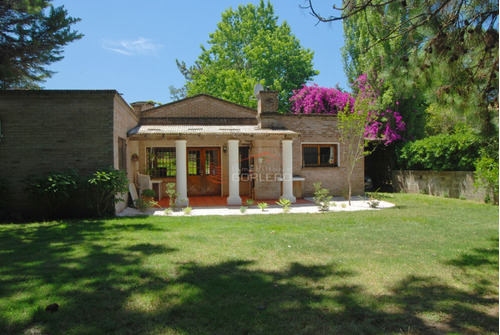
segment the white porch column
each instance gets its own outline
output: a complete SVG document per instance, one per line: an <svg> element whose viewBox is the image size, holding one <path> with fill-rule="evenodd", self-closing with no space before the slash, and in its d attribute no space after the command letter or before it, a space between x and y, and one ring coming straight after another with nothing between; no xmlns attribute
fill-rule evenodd
<svg viewBox="0 0 500 335"><path fill-rule="evenodd" d="M292 203L296 203L296 199L293 195L293 163L292 150L292 146L293 140L282 140L282 175L283 183L282 187L283 191L282 198L289 199Z"/></svg>
<svg viewBox="0 0 500 335"><path fill-rule="evenodd" d="M179 194L176 202L179 206L183 205L188 206L189 204L189 200L187 196L187 159L186 140L175 140L176 148L176 190Z"/></svg>
<svg viewBox="0 0 500 335"><path fill-rule="evenodd" d="M229 156L228 160L229 166L229 196L227 200L227 205L241 205L242 201L239 195L239 184L240 180L239 173L239 150L238 146L239 144L239 140L233 140L228 140L228 152Z"/></svg>

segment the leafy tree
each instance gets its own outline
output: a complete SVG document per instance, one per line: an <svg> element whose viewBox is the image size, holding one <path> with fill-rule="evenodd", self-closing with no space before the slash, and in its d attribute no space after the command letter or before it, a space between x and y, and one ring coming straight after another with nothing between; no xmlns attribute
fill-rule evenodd
<svg viewBox="0 0 500 335"><path fill-rule="evenodd" d="M169 86L170 98L173 101L177 101L182 99L186 97L187 96L186 87L184 86L178 89L175 86L171 85Z"/></svg>
<svg viewBox="0 0 500 335"><path fill-rule="evenodd" d="M203 93L208 94L250 107L256 107L256 102L252 96L253 86L259 82L271 89L279 91L281 109L287 109L292 91L313 78L319 72L313 69L313 52L308 49L302 48L298 40L291 32L290 26L285 22L279 25L272 6L269 2L265 3L261 0L258 6L250 4L245 6L240 5L236 11L230 8L224 12L215 32L210 34L209 48L201 47L202 51L198 58L193 66L187 67L185 63L177 61L177 65L186 79L187 96Z"/></svg>
<svg viewBox="0 0 500 335"><path fill-rule="evenodd" d="M350 78L368 71L377 71L390 89L407 98L395 97L407 105L405 117L408 123L416 122L412 129L419 135L417 129L422 128L418 121L419 114L412 111L432 105L453 110L465 118L469 127L476 129L485 137L496 136L498 125L497 117L498 107L498 2L489 0L422 0L416 1L376 0L344 1L342 7L333 7L339 14L326 17L315 11L313 0L309 0L309 9L321 22L343 20L346 37L346 45L344 49L344 59L347 73ZM414 121L409 119L412 113L417 116Z"/></svg>
<svg viewBox="0 0 500 335"><path fill-rule="evenodd" d="M70 17L63 6L54 8L50 3L51 0L8 0L0 2L0 89L19 88L38 88L38 84L51 76L53 72L47 69L47 66L62 59L63 47L74 40L80 39L83 35L71 30L71 26L80 20Z"/></svg>

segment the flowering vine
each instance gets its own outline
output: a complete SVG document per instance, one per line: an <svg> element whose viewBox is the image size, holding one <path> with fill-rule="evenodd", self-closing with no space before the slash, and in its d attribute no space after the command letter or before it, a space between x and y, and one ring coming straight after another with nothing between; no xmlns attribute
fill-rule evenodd
<svg viewBox="0 0 500 335"><path fill-rule="evenodd" d="M368 115L365 126L365 138L369 140L380 140L383 144L387 145L395 141L403 139L401 135L407 128L400 113L388 108L380 110L377 106L378 99L380 95L379 90L370 85L366 73L356 79L352 86L356 93L355 96L333 88L320 87L316 84L309 86L305 85L300 89L293 91L293 95L290 100L292 102L291 109L295 114L318 114L337 115L340 110L344 110L347 105L352 114L356 110L368 108Z"/></svg>

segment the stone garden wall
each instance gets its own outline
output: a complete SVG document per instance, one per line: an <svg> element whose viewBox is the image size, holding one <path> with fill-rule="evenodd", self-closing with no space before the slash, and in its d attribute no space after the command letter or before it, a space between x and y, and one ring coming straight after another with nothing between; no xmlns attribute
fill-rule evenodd
<svg viewBox="0 0 500 335"><path fill-rule="evenodd" d="M393 186L395 192L417 193L465 199L480 201L485 201L485 191L476 191L474 185L474 172L470 171L441 171L441 172L427 171L403 170L405 171L393 171Z"/></svg>

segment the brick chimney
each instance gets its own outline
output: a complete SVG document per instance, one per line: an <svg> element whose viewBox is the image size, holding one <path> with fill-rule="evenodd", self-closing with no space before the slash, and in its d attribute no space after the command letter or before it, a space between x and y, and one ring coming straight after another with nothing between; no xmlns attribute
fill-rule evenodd
<svg viewBox="0 0 500 335"><path fill-rule="evenodd" d="M258 113L257 117L259 128L277 128L277 121L275 116L277 116L279 103L278 96L278 91L262 90L257 95L258 102L257 113Z"/></svg>
<svg viewBox="0 0 500 335"><path fill-rule="evenodd" d="M137 101L139 102L134 102L130 104L133 109L136 113L140 114L140 112L153 108L155 106L154 103L149 102L145 101Z"/></svg>

